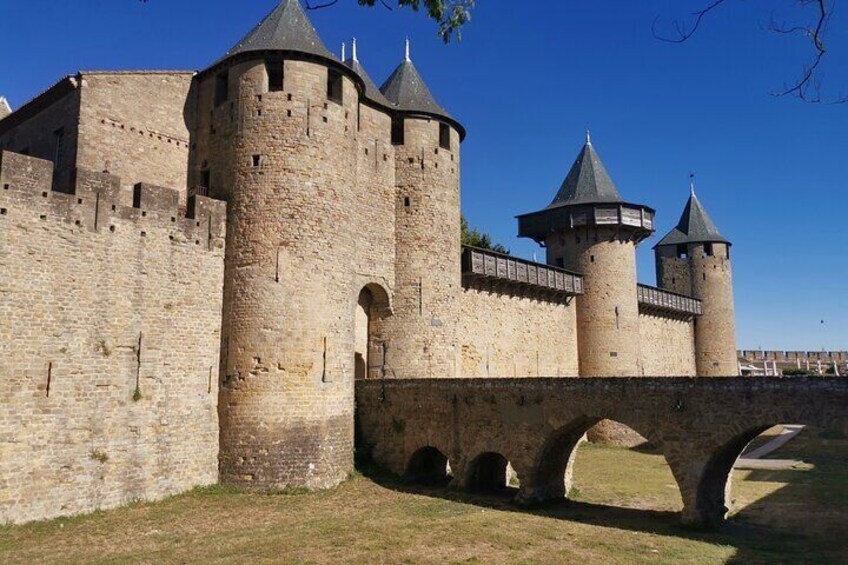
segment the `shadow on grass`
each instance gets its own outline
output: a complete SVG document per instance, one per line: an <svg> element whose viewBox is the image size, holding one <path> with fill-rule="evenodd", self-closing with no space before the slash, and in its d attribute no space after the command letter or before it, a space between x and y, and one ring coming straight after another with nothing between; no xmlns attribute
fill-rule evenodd
<svg viewBox="0 0 848 565"><path fill-rule="evenodd" d="M765 563L834 562L834 547L820 547L818 541L799 533L744 521L729 520L717 530L694 527L682 524L679 512L627 508L569 500L565 498L560 501L530 507L518 505L514 502L519 489L512 487L506 487L496 492L472 493L452 487L447 482L424 485L413 483L379 469L370 463L359 468L362 476L380 486L398 492L430 497L504 512L519 513L607 528L688 539L715 545L722 545L736 548L736 553L727 563L734 564ZM779 492L758 502L758 505L768 505L767 499L781 494Z"/></svg>

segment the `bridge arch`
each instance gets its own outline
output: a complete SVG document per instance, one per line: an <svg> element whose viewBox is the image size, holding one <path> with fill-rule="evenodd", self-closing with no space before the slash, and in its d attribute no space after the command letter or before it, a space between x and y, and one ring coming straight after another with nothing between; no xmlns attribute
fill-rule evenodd
<svg viewBox="0 0 848 565"><path fill-rule="evenodd" d="M493 451L486 451L473 458L466 467L464 481L464 487L471 492L497 492L507 488L507 468L509 461L503 454Z"/></svg>
<svg viewBox="0 0 848 565"><path fill-rule="evenodd" d="M408 461L404 475L406 480L420 484L434 485L435 484L445 484L449 482L451 477L449 471L449 459L442 451L435 447L429 445L420 448L414 452Z"/></svg>
<svg viewBox="0 0 848 565"><path fill-rule="evenodd" d="M704 466L696 488L696 507L701 518L700 522L705 522L713 526L717 525L725 519L730 509L727 505L730 495L730 477L734 464L750 442L774 425L764 425L760 424L752 427L724 442L717 450L713 452Z"/></svg>
<svg viewBox="0 0 848 565"><path fill-rule="evenodd" d="M607 420L627 426L659 447L662 441L652 431L639 424L634 424L627 419L616 416L581 416L554 430L546 436L536 454L532 468L520 485L518 502L524 504L533 504L566 498L573 484L573 469L578 447L581 440L588 431L601 421Z"/></svg>

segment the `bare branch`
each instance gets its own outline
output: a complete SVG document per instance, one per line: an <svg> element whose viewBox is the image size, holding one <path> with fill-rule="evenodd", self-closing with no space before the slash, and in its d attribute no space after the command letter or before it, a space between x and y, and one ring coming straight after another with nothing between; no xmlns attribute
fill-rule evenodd
<svg viewBox="0 0 848 565"><path fill-rule="evenodd" d="M705 17L711 12L726 2L726 0L713 0L711 3L702 9L693 13L694 20L688 29L685 22L679 19L675 19L672 23L675 30L675 36L665 36L657 33L656 26L659 16L655 19L652 25L652 34L655 39L670 43L682 43L688 40L697 31Z"/></svg>
<svg viewBox="0 0 848 565"><path fill-rule="evenodd" d="M777 24L772 14L768 29L776 33L801 35L809 40L814 50L813 59L804 66L799 78L773 94L777 96L794 96L805 102L816 103L824 102L821 95L821 67L827 53L824 39L829 21L833 12L833 4L836 0L795 0L799 7L816 6L817 16L813 26ZM672 22L673 34L664 35L657 32L657 17L652 24L652 34L658 40L670 43L684 43L694 35L707 15L726 2L726 0L713 0L703 8L693 13L693 21L687 25L685 21L677 19ZM844 96L831 101L831 103L848 103L848 96Z"/></svg>

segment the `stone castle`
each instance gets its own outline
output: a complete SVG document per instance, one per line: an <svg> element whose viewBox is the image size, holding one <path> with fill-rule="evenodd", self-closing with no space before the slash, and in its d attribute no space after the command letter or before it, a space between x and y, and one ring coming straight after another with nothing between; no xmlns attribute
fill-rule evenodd
<svg viewBox="0 0 848 565"><path fill-rule="evenodd" d="M293 487L324 488L342 482L353 469L355 380L448 377L736 376L737 370L730 249L693 191L677 226L655 246L658 288L637 284L635 247L654 233L654 209L623 199L588 138L550 206L518 217L518 232L546 248L545 264L460 245L460 148L466 129L436 102L408 54L379 89L356 57L340 60L326 49L297 0L285 0L226 55L203 71L81 72L63 79L14 112L0 103L0 376L0 522L19 522L112 507L137 499L154 499L216 482L266 490Z"/></svg>

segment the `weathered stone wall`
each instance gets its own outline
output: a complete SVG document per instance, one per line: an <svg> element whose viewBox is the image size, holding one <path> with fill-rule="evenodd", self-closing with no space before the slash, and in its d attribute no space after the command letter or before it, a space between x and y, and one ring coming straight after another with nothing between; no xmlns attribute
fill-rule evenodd
<svg viewBox="0 0 848 565"><path fill-rule="evenodd" d="M329 99L327 89L328 66L301 60L272 61L285 66L283 91L269 92L266 60L248 59L219 67L200 77L197 87L199 113L193 140L198 147L190 162L193 176L209 170L211 195L228 200L229 226L224 299L223 380L220 403L221 431L221 478L228 483L272 490L289 486L326 487L342 481L352 469L355 310L361 289L370 283L387 291L393 282L393 207L393 156L387 145L389 121L376 115L358 116L359 102L355 81L344 75L341 103ZM228 81L227 97L215 104L215 86ZM357 121L366 127L361 139Z"/></svg>
<svg viewBox="0 0 848 565"><path fill-rule="evenodd" d="M76 165L80 108L79 77L66 77L34 100L25 105L9 117L0 122L0 148L51 161L54 165L53 187L58 190L67 191L72 181L72 173ZM61 155L57 154L58 132L63 133ZM60 162L56 162L56 156L60 157Z"/></svg>
<svg viewBox="0 0 848 565"><path fill-rule="evenodd" d="M669 317L652 314L641 313L639 317L640 331L640 353L639 360L640 376L696 376L694 329L694 321L677 317Z"/></svg>
<svg viewBox="0 0 848 565"><path fill-rule="evenodd" d="M734 375L738 373L738 362L736 349L735 318L733 302L732 268L729 245L722 243L713 243L709 254L704 243L687 244L685 256L678 257L676 246L662 246L656 248L657 281L661 288L687 295L703 301L703 314L695 319L695 345L697 370L698 376L719 376Z"/></svg>
<svg viewBox="0 0 848 565"><path fill-rule="evenodd" d="M122 184L119 202L128 207L132 202L132 190L135 183L144 182L171 187L178 191L181 206L186 204L186 176L189 149L187 123L194 120L189 94L193 73L176 71L121 71L115 72L85 72L64 79L11 115L8 122L0 125L0 147L19 152L27 149L30 155L55 162L55 190L68 191L73 183L73 172L76 167L93 171L108 172L121 178ZM62 134L62 150L57 152L59 130Z"/></svg>
<svg viewBox="0 0 848 565"><path fill-rule="evenodd" d="M792 422L848 432L848 379L836 377L794 378L598 378L501 379L410 379L358 381L356 391L358 427L362 434L359 449L368 450L378 464L395 473L414 477L423 470L416 460L424 448L435 448L449 461L455 487L475 488L475 478L485 474L486 453L498 453L515 469L520 486L518 502L531 503L558 500L567 495L576 446L588 429L604 418L625 424L645 436L662 452L676 480L684 506L682 517L687 522L713 524L723 521L731 501L726 490L732 466L749 441L773 425Z"/></svg>
<svg viewBox="0 0 848 565"><path fill-rule="evenodd" d="M454 128L450 128L450 149L441 148L439 143L440 123L435 120L407 117L404 121L404 144L395 146L396 164L396 285L392 304L394 313L385 323L387 338L387 364L390 375L398 377L419 377L456 376L461 369L457 330L460 295L462 291L460 257L460 135Z"/></svg>
<svg viewBox="0 0 848 565"><path fill-rule="evenodd" d="M170 187L179 191L181 205L186 203L186 176L189 150L187 120L191 119L193 108L186 106L193 72L140 71L136 72L112 72L80 73L81 104L79 118L78 167L96 171L107 171L122 178L122 202L129 205L134 183L145 182Z"/></svg>
<svg viewBox="0 0 848 565"><path fill-rule="evenodd" d="M464 289L459 301L459 341L461 348L461 375L466 378L481 377L497 377L578 376L578 363L575 307L573 303L544 301L519 294L513 295L470 286Z"/></svg>
<svg viewBox="0 0 848 565"><path fill-rule="evenodd" d="M190 202L189 217L178 215L178 192L145 184L136 189L138 208L128 208L119 204L120 178L79 169L72 195L50 191L52 163L3 151L0 155L0 336L0 522L18 522L109 508L138 499L154 499L217 481L218 419L216 414L225 210L222 203L199 197Z"/></svg>
<svg viewBox="0 0 848 565"><path fill-rule="evenodd" d="M547 262L554 265L561 262L566 268L583 274L585 283L584 294L576 298L580 376L631 376L638 373L639 348L639 315L636 288L635 244L618 237L614 228L597 227L576 230L553 235L547 239Z"/></svg>

